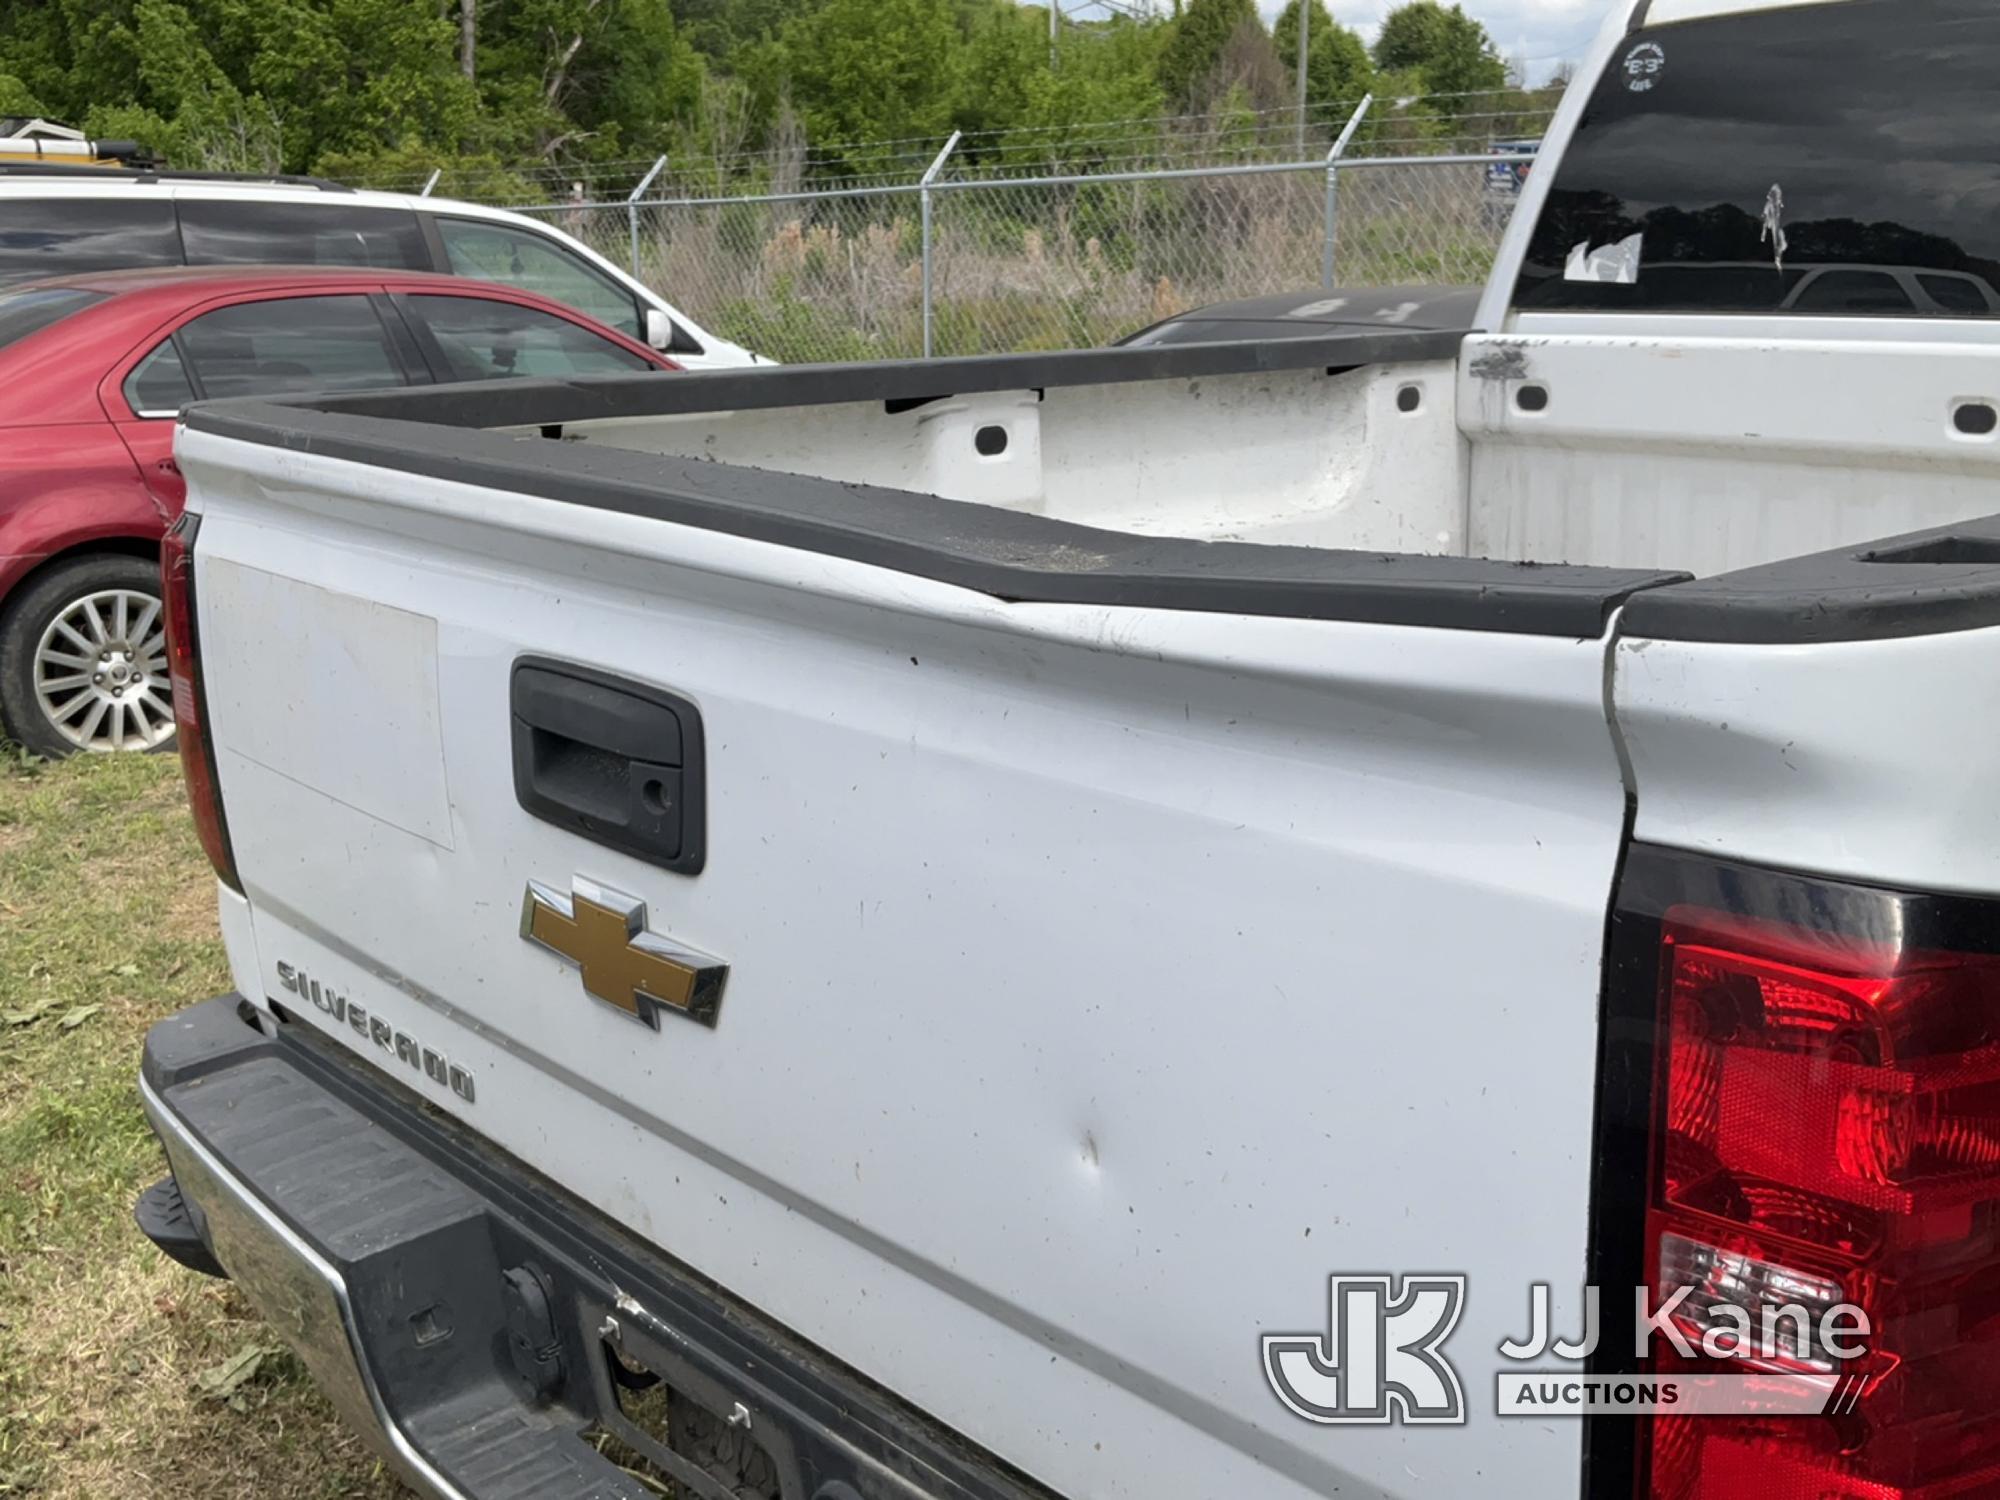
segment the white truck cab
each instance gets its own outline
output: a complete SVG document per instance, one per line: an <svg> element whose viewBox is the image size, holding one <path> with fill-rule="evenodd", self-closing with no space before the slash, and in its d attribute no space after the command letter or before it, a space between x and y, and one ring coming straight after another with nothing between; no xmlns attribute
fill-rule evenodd
<svg viewBox="0 0 2000 1500"><path fill-rule="evenodd" d="M18 163L0 166L0 284L82 271L174 264L343 265L444 272L515 285L562 301L698 370L746 367L762 361L748 351L702 327L618 266L549 222L493 207L414 195L353 189L315 178L231 178L214 174Z"/></svg>
<svg viewBox="0 0 2000 1500"><path fill-rule="evenodd" d="M436 1496L633 1496L667 1483L708 1500L1463 1500L1936 1500L2000 1489L2000 376L2000 167L1989 141L2000 15L1988 0L1650 1L1610 25L1533 175L1475 328L1331 328L1313 337L643 379L514 382L191 408L176 442L190 497L168 559L183 760L217 880L235 991L162 1023L148 1043L141 1091L172 1165L141 1219L169 1251L234 1277L410 1482Z"/></svg>

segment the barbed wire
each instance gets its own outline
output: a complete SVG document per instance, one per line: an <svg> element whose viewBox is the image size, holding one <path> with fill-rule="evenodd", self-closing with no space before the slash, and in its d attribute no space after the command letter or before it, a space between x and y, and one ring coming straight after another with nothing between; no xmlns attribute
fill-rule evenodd
<svg viewBox="0 0 2000 1500"><path fill-rule="evenodd" d="M1033 160L1068 167L1087 161L1131 167L1149 161L1178 166L1198 164L1198 158L1238 159L1249 142L1268 142L1272 152L1296 146L1297 104L1246 110L1226 109L963 131L949 173L969 178L1002 166L1012 171ZM730 152L686 161L670 159L663 177L670 183L719 184L785 172L832 191L894 185L922 175L944 146L944 136L912 136L864 142L839 142ZM1554 114L1521 90L1499 89L1377 100L1370 122L1376 134L1415 117L1450 130L1410 144L1424 152L1458 153L1507 122L1522 134L1538 134ZM512 183L544 198L622 198L654 168L657 157L588 162L476 166L452 175L457 182ZM1307 100L1308 139L1322 142L1359 107L1359 98ZM377 180L387 190L416 192L430 179L428 172ZM1464 106L1507 100L1511 107L1469 108Z"/></svg>

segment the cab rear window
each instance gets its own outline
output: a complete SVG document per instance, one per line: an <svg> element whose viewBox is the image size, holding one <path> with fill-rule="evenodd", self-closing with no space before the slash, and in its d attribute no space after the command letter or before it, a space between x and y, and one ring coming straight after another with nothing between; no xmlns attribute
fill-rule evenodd
<svg viewBox="0 0 2000 1500"><path fill-rule="evenodd" d="M42 330L103 299L103 293L63 287L46 288L27 287L9 292L0 291L0 350Z"/></svg>
<svg viewBox="0 0 2000 1500"><path fill-rule="evenodd" d="M1994 79L2000 76L2000 10L1988 0L1846 0L1831 4L1793 6L1639 30L1620 43L1561 162L1517 289L1517 306L1530 310L1987 318L2000 317L2000 156L1991 145Z"/></svg>

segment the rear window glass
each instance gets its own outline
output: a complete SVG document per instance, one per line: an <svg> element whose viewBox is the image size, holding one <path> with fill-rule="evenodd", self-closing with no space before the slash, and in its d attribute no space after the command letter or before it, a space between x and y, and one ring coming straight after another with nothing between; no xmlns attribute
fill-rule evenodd
<svg viewBox="0 0 2000 1500"><path fill-rule="evenodd" d="M1523 309L1860 316L1993 317L2000 313L2000 155L1993 147L1994 78L2000 77L2000 11L1987 0L1846 0L1645 29L1620 42L1564 156L1524 266L1516 301Z"/></svg>
<svg viewBox="0 0 2000 1500"><path fill-rule="evenodd" d="M0 350L102 299L105 294L69 288L28 288L0 293Z"/></svg>
<svg viewBox="0 0 2000 1500"><path fill-rule="evenodd" d="M143 416L162 416L174 414L196 398L178 348L171 338L163 343L137 367L124 383L123 394L134 413Z"/></svg>
<svg viewBox="0 0 2000 1500"><path fill-rule="evenodd" d="M183 199L180 204L181 229L189 264L331 265L380 269L429 270L434 268L421 228L413 212L344 205L335 193L322 201L294 202Z"/></svg>
<svg viewBox="0 0 2000 1500"><path fill-rule="evenodd" d="M337 295L263 300L229 306L203 315L182 328L177 338L205 398L371 389L408 384L380 319L366 296Z"/></svg>
<svg viewBox="0 0 2000 1500"><path fill-rule="evenodd" d="M412 295L404 299L403 306L431 334L453 380L476 380L526 376L555 377L645 371L655 366L590 329L539 309L489 299L436 295Z"/></svg>
<svg viewBox="0 0 2000 1500"><path fill-rule="evenodd" d="M80 198L20 199L0 198L0 285L95 271L180 264L181 253L172 204L164 199L118 200Z"/></svg>

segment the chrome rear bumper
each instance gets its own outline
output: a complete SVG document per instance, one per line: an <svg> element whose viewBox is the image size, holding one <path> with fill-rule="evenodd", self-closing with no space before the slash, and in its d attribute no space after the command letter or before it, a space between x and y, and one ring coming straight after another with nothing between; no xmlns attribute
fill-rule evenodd
<svg viewBox="0 0 2000 1500"><path fill-rule="evenodd" d="M296 1353L344 1419L414 1489L437 1500L468 1500L418 1453L391 1417L365 1363L346 1285L338 1271L220 1161L142 1077L140 1087L143 1105L185 1196L200 1209L209 1246L229 1276Z"/></svg>

